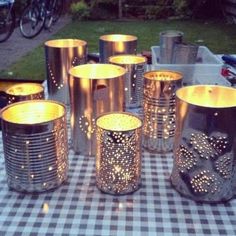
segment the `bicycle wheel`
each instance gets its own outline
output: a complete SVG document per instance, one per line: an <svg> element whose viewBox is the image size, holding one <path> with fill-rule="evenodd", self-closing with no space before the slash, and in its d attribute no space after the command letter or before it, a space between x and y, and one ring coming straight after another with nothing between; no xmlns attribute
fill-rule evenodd
<svg viewBox="0 0 236 236"><path fill-rule="evenodd" d="M63 10L63 0L54 0L56 1L55 4L53 11L53 23L56 23L59 19L62 14Z"/></svg>
<svg viewBox="0 0 236 236"><path fill-rule="evenodd" d="M51 26L53 24L57 22L61 15L63 10L63 1L61 0L51 0L50 4L47 6L46 7L46 19L44 27L45 29L49 29ZM50 5L51 4L53 5Z"/></svg>
<svg viewBox="0 0 236 236"><path fill-rule="evenodd" d="M52 11L51 11L47 9L45 9L46 13L45 12L46 16L46 17L44 25L44 29L50 29L51 26L53 22L53 18Z"/></svg>
<svg viewBox="0 0 236 236"><path fill-rule="evenodd" d="M22 35L26 38L32 38L36 36L42 31L45 21L45 13L44 11L40 11L39 7L35 4L30 4L30 5L26 7L21 16L20 21L20 31Z"/></svg>
<svg viewBox="0 0 236 236"><path fill-rule="evenodd" d="M0 42L3 42L7 40L13 32L14 31L15 23L15 15L13 10L8 7L10 6L1 6L0 11Z"/></svg>

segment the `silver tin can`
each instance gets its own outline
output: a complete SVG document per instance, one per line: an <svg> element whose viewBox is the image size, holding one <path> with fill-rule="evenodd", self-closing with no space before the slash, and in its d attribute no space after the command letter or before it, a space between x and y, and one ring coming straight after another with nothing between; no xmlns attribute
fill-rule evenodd
<svg viewBox="0 0 236 236"><path fill-rule="evenodd" d="M175 94L176 90L182 86L182 74L178 72L170 71L160 71L149 71L144 74L144 84L143 115L143 147L151 152L164 153L169 152L173 150L173 143L175 131Z"/></svg>
<svg viewBox="0 0 236 236"><path fill-rule="evenodd" d="M40 100L23 101L6 106L1 112L2 124L2 135L5 161L5 165L7 177L7 181L9 188L17 191L34 193L37 192L41 192L53 189L59 186L67 179L68 161L68 146L67 139L66 114L65 107L61 104L52 101Z"/></svg>
<svg viewBox="0 0 236 236"><path fill-rule="evenodd" d="M176 190L183 195L196 201L209 202L219 202L226 201L232 198L236 192L236 153L236 130L235 126L236 106L236 90L232 88L212 85L196 85L181 88L176 93L176 101L177 105L176 112L176 132L174 146L174 162L171 177L171 181Z"/></svg>
<svg viewBox="0 0 236 236"><path fill-rule="evenodd" d="M78 66L71 69L70 72L71 77L69 85L70 89L71 109L71 124L72 146L75 153L92 156L95 156L95 118L105 112L116 111L124 111L124 83L125 69L119 66L108 64L88 64Z"/></svg>
<svg viewBox="0 0 236 236"><path fill-rule="evenodd" d="M127 54L136 54L137 52L137 37L132 35L114 34L111 34L107 35L102 35L99 39L99 48L100 62L103 63L108 63L109 57L114 56L112 55Z"/></svg>
<svg viewBox="0 0 236 236"><path fill-rule="evenodd" d="M146 58L142 56L130 55L119 55L117 56L113 56L109 58L109 62L123 67L126 69L125 84L125 109L141 108L142 104L143 90L143 75L146 70Z"/></svg>
<svg viewBox="0 0 236 236"><path fill-rule="evenodd" d="M194 44L182 43L176 43L174 46L173 56L172 60L172 64L194 64L197 62L197 58L198 50L199 46Z"/></svg>
<svg viewBox="0 0 236 236"><path fill-rule="evenodd" d="M67 105L69 105L69 90L68 86L69 74L69 69L73 67L81 64L85 64L87 61L87 42L82 40L74 39L55 39L57 40L52 40L45 42L46 71L47 77L47 84L49 99L58 101Z"/></svg>
<svg viewBox="0 0 236 236"><path fill-rule="evenodd" d="M6 95L8 103L9 104L13 103L27 100L44 99L45 97L44 92L44 88L41 84L35 83L20 83L10 86L6 91Z"/></svg>
<svg viewBox="0 0 236 236"><path fill-rule="evenodd" d="M160 55L159 62L162 64L171 64L172 62L173 57L174 47L176 43L180 43L182 42L183 34L184 36L183 32L172 30L168 30L166 31L160 32L160 40L159 38L160 46Z"/></svg>
<svg viewBox="0 0 236 236"><path fill-rule="evenodd" d="M142 156L141 143L142 121L136 116L131 113L125 113L127 112L120 113L114 112L116 113L106 113L97 118L96 123L96 136L97 140L96 163L96 179L97 187L103 192L111 194L116 194L118 195L131 193L135 191L140 187L141 181L141 154Z"/></svg>

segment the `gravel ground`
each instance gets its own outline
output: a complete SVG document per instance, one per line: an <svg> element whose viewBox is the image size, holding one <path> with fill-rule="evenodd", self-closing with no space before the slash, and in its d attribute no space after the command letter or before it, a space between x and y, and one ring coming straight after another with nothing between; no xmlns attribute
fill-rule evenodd
<svg viewBox="0 0 236 236"><path fill-rule="evenodd" d="M4 70L23 56L47 40L54 34L63 27L70 22L70 17L66 16L62 16L56 24L52 26L51 31L45 30L42 31L39 35L32 39L27 39L22 36L20 32L19 28L16 28L11 36L6 42L0 43L0 70Z"/></svg>

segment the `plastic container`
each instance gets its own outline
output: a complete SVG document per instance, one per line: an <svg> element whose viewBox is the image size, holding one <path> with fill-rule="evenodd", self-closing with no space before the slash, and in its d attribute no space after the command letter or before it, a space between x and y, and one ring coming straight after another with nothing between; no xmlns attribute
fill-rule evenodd
<svg viewBox="0 0 236 236"><path fill-rule="evenodd" d="M162 70L160 69L166 70L177 71L183 73L183 85L203 84L218 85L230 86L230 83L221 75L221 71L223 63L220 58L214 55L207 47L203 46L199 46L197 57L197 60L195 64L159 64L160 52L160 46L151 46L152 56L152 64L148 70Z"/></svg>

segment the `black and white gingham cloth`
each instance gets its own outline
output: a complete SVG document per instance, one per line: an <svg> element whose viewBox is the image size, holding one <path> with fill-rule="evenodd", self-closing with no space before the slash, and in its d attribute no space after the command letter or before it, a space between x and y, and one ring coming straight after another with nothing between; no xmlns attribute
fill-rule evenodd
<svg viewBox="0 0 236 236"><path fill-rule="evenodd" d="M94 235L111 236L120 235L137 236L160 235L174 236L225 235L236 235L236 198L225 204L204 204L196 203L181 196L172 188L169 181L172 165L172 155L161 156L144 153L143 156L142 187L137 191L131 195L119 196L113 196L102 193L96 188L95 181L95 158L76 155L71 150L69 156L70 162L69 181L54 191L35 195L18 193L9 190L6 181L3 153L1 145L0 154L1 154L0 167L0 235L30 236L43 235Z"/></svg>

